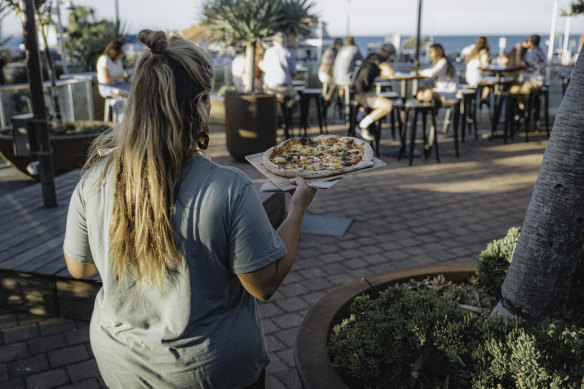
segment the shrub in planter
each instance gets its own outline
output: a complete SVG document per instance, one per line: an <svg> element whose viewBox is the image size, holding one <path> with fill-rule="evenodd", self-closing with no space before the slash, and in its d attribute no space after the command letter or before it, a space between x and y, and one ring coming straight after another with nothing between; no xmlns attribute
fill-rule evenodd
<svg viewBox="0 0 584 389"><path fill-rule="evenodd" d="M490 293L493 287L481 285L478 278L471 278L467 284L455 284L440 277L419 282L415 281L389 288L374 299L364 296L356 298L351 307L351 316L332 329L328 348L333 365L350 388L497 388L580 388L584 381L584 323L580 319L583 311L581 283L574 283L572 295L580 293L580 297L571 301L570 312L565 321L547 321L530 328L520 318L505 323L498 317L488 317L499 296ZM481 255L481 261L506 260L511 257L520 231L514 228L504 239L492 243L487 255ZM486 266L489 281L496 280L507 270L502 266ZM577 274L582 274L582 260Z"/></svg>
<svg viewBox="0 0 584 389"><path fill-rule="evenodd" d="M559 321L542 323L537 328L529 328L519 319L504 323L500 317L483 317L459 308L457 304L441 296L437 291L427 288L414 290L398 286L389 288L373 300L366 296L356 298L351 308L351 316L333 330L329 345L333 365L351 388L420 388L453 387L494 388L500 385L504 388L551 388L554 384L559 388L579 388L584 378L584 329Z"/></svg>
<svg viewBox="0 0 584 389"><path fill-rule="evenodd" d="M486 287L493 294L500 296L500 291L507 272L508 267L512 260L513 255L521 230L519 227L514 227L509 230L504 238L496 240L488 244L486 248L479 255L479 261L476 272L480 283Z"/></svg>

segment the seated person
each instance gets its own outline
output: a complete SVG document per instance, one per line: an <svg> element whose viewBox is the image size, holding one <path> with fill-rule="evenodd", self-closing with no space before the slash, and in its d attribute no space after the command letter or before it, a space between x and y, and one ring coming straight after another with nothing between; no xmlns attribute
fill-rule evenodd
<svg viewBox="0 0 584 389"><path fill-rule="evenodd" d="M130 76L130 72L124 70L121 59L124 53L123 49L123 45L120 41L114 40L109 43L102 54L98 59L97 64L97 73L98 87L100 95L105 98L112 97L126 96L130 90L130 85L124 80Z"/></svg>
<svg viewBox="0 0 584 389"><path fill-rule="evenodd" d="M263 60L259 62L258 66L264 74L263 83L263 88L265 93L276 95L279 101L289 100L292 104L297 93L292 84L292 80L297 71L295 59L292 53L284 46L285 38L283 33L277 32L273 39L273 46L267 49L264 54Z"/></svg>
<svg viewBox="0 0 584 389"><path fill-rule="evenodd" d="M510 90L510 94L528 95L532 92L541 88L545 82L545 72L546 56L539 46L540 40L540 35L532 35L522 44L517 44L515 52L517 56L522 55L517 60L517 65L523 69L519 78L520 84L513 85ZM525 98L518 100L519 109L525 109ZM508 65L512 58L508 57L504 57L500 62L504 65Z"/></svg>
<svg viewBox="0 0 584 389"><path fill-rule="evenodd" d="M522 57L518 64L519 67L523 68L522 75L520 78L521 84L517 86L512 87L511 93L515 93L528 94L532 91L541 88L545 81L545 72L546 56L539 46L540 40L540 35L532 35L521 45L525 49L522 53Z"/></svg>
<svg viewBox="0 0 584 389"><path fill-rule="evenodd" d="M439 44L435 44L430 47L429 54L433 64L432 68L421 70L420 74L434 79L434 88L420 88L416 94L416 98L421 101L429 101L433 100L438 101L450 100L455 98L459 87L456 70L449 60L446 56L443 47Z"/></svg>
<svg viewBox="0 0 584 389"><path fill-rule="evenodd" d="M478 87L480 83L487 79L486 73L480 69L489 66L491 59L488 42L486 36L480 36L471 52L467 57L465 61L466 63L466 67L465 78L467 83L472 87ZM489 92L489 87L483 87L481 94L481 100L483 101L487 99Z"/></svg>
<svg viewBox="0 0 584 389"><path fill-rule="evenodd" d="M383 45L377 53L369 54L363 61L356 72L352 86L355 92L355 100L362 106L373 110L359 122L356 132L364 139L368 141L374 141L374 136L367 130L371 124L385 116L391 112L393 106L390 100L384 97L375 95L373 91L376 77L391 79L394 74L394 69L390 66L388 62L391 55L395 55L396 51L392 44L388 43Z"/></svg>
<svg viewBox="0 0 584 389"><path fill-rule="evenodd" d="M336 86L332 78L335 59L340 48L342 47L343 43L341 38L336 38L333 45L327 49L325 51L322 56L322 60L320 66L318 70L318 77L321 82L328 85L328 89L325 96L323 98L325 102L329 102L331 99L336 89Z"/></svg>

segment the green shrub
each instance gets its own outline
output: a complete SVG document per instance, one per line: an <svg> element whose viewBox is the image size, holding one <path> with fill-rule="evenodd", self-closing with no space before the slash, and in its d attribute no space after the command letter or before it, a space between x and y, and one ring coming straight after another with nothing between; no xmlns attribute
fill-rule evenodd
<svg viewBox="0 0 584 389"><path fill-rule="evenodd" d="M527 328L519 318L505 323L498 317L482 318L459 308L455 303L441 296L438 291L424 287L409 289L402 285L386 289L376 300L365 296L356 298L351 307L351 316L333 328L329 343L329 351L333 365L351 388L464 388L513 388L579 388L584 382L584 330L560 321L542 323L535 328Z"/></svg>
<svg viewBox="0 0 584 389"><path fill-rule="evenodd" d="M486 248L479 255L479 260L476 273L480 284L484 286L491 293L499 297L502 284L504 280L510 263L511 263L514 251L521 231L520 227L514 227L509 230L504 238L496 240L488 244Z"/></svg>

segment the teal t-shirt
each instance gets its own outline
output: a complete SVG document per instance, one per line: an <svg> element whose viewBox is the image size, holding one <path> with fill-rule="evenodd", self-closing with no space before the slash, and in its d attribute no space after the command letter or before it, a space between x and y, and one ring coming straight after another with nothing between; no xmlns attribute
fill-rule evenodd
<svg viewBox="0 0 584 389"><path fill-rule="evenodd" d="M104 284L96 298L90 329L91 345L104 381L111 388L242 388L256 381L269 362L263 335L263 330L255 298L242 287L236 274L255 271L286 255L285 245L269 222L256 189L250 179L238 169L220 166L203 157L196 156L185 165L172 219L176 235L185 255L185 266L172 272L165 281L161 292L154 288L139 289L128 276L118 287L108 255L109 228L112 208L114 177L112 170L100 185L94 185L103 167L97 166L83 176L72 196L69 208L64 246L65 253L74 260L84 263L95 263Z"/></svg>

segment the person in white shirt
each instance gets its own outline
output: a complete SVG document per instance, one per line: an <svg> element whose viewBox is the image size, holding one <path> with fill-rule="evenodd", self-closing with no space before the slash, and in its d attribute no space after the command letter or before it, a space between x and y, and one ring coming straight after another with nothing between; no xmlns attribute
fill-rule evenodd
<svg viewBox="0 0 584 389"><path fill-rule="evenodd" d="M234 85L238 91L243 91L244 89L245 66L246 58L244 53L240 53L233 58L231 66L232 76Z"/></svg>
<svg viewBox="0 0 584 389"><path fill-rule="evenodd" d="M335 59L339 50L343 46L343 42L341 38L336 38L332 46L326 49L323 54L320 66L319 65L318 76L319 80L324 84L327 84L328 88L326 94L323 98L325 102L329 102L331 99L336 89L336 85L333 80L333 70L335 62Z"/></svg>
<svg viewBox="0 0 584 389"><path fill-rule="evenodd" d="M435 44L430 47L429 54L433 64L432 68L420 70L421 75L434 78L434 88L419 88L416 98L421 101L428 101L435 100L439 101L453 99L455 98L459 85L456 70L446 56L441 44Z"/></svg>
<svg viewBox="0 0 584 389"><path fill-rule="evenodd" d="M490 64L491 58L488 42L486 36L480 36L471 52L466 59L466 70L465 75L466 83L473 87L478 87L480 83L486 81L491 83L495 81L492 77L488 77L485 72L480 69L485 68ZM484 101L487 99L489 92L489 86L484 86L481 92L481 100Z"/></svg>
<svg viewBox="0 0 584 389"><path fill-rule="evenodd" d="M352 76L357 67L357 62L363 58L352 36L346 36L346 45L340 48L335 59L333 70L333 78L336 85L343 85L350 84Z"/></svg>
<svg viewBox="0 0 584 389"><path fill-rule="evenodd" d="M290 99L296 96L296 92L292 85L292 80L297 71L295 59L291 52L284 46L285 38L283 33L279 32L273 36L273 46L266 50L263 59L257 66L264 72L263 84L264 82L264 91L269 94L275 94L279 100L286 98Z"/></svg>
<svg viewBox="0 0 584 389"><path fill-rule="evenodd" d="M105 98L112 97L126 96L130 90L130 85L124 80L130 76L130 72L125 70L122 63L122 57L124 53L122 42L115 40L109 43L102 54L98 59L96 68L97 72L98 88L101 96Z"/></svg>

